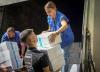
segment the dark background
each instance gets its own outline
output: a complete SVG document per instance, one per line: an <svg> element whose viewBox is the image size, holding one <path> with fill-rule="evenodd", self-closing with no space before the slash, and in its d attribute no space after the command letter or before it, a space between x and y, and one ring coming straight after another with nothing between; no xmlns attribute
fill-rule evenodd
<svg viewBox="0 0 100 72"><path fill-rule="evenodd" d="M2 21L0 22L2 22L0 27L1 35L6 31L7 27L12 26L16 28L16 30L22 31L23 30L27 28L33 28L36 33L37 34L41 33L44 30L48 29L48 25L46 19L46 14L44 10L44 6L47 1L50 1L48 0L29 0L29 1L18 3L6 6L3 6L1 11L0 9L0 11L2 14L3 12L3 16L1 15L0 18ZM57 9L63 13L70 19L70 23L75 36L75 41L77 42L81 41L82 35L82 26L83 14L84 4L84 0L51 0L54 1L56 3L57 7Z"/></svg>

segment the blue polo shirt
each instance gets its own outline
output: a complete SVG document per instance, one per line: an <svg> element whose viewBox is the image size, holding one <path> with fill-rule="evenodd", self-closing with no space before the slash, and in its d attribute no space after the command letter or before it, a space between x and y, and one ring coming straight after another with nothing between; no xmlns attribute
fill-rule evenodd
<svg viewBox="0 0 100 72"><path fill-rule="evenodd" d="M16 42L18 44L20 44L20 32L19 31L15 31L15 36L13 38L9 39L8 36L7 32L5 33L4 34L1 39L1 42L9 41Z"/></svg>
<svg viewBox="0 0 100 72"><path fill-rule="evenodd" d="M55 20L54 20L49 16L47 17L49 26L50 26L50 31L52 32L58 30L61 26L61 22L62 20L66 20L66 21L68 24L68 28L63 32L61 34L62 41L61 46L63 48L73 43L74 39L74 35L72 31L69 23L69 19L63 14L61 12L57 11Z"/></svg>

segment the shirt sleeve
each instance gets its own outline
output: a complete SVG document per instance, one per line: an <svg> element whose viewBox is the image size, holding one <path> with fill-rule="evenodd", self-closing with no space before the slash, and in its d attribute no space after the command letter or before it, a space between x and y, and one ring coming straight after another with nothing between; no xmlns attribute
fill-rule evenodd
<svg viewBox="0 0 100 72"><path fill-rule="evenodd" d="M16 31L16 33L20 38L20 32L18 31Z"/></svg>
<svg viewBox="0 0 100 72"><path fill-rule="evenodd" d="M64 20L69 24L69 19L67 17L63 16L60 17L60 23L63 19Z"/></svg>

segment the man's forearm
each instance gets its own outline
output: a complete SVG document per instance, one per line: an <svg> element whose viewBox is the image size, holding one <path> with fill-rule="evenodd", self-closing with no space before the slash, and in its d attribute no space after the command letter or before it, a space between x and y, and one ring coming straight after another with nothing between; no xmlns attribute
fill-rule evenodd
<svg viewBox="0 0 100 72"><path fill-rule="evenodd" d="M66 27L63 26L56 31L57 33L58 34L66 30L67 27L65 26Z"/></svg>
<svg viewBox="0 0 100 72"><path fill-rule="evenodd" d="M25 53L25 49L26 47L24 43L21 43L21 54L23 57Z"/></svg>
<svg viewBox="0 0 100 72"><path fill-rule="evenodd" d="M61 22L62 26L56 31L57 33L58 34L66 30L68 26L67 22L64 20Z"/></svg>

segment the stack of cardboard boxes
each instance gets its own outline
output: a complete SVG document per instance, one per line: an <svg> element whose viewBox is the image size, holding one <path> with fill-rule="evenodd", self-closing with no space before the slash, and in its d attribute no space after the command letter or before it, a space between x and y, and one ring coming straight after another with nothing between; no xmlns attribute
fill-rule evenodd
<svg viewBox="0 0 100 72"><path fill-rule="evenodd" d="M48 54L50 60L53 70L53 72L57 71L58 70L63 66L65 62L64 59L63 50L61 48L60 43L62 42L61 37L60 35L57 36L54 42L50 42L50 40L52 32L47 32L42 34L41 34L37 36L38 40L37 46L39 50L46 50Z"/></svg>
<svg viewBox="0 0 100 72"><path fill-rule="evenodd" d="M19 50L17 43L13 42L4 42L0 44L0 66L1 68L3 64L4 67L11 67L12 69L13 70L18 69L23 67L23 63L21 57L20 59Z"/></svg>

